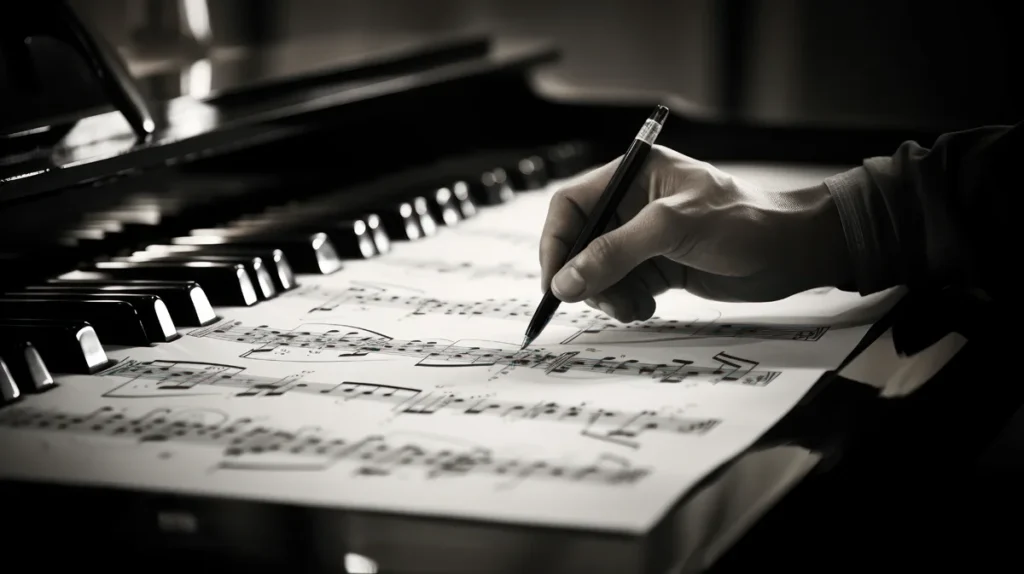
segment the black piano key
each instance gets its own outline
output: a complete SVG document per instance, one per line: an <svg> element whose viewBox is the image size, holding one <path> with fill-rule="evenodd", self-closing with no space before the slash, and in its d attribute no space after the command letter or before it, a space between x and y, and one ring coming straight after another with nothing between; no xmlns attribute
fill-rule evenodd
<svg viewBox="0 0 1024 574"><path fill-rule="evenodd" d="M522 158L507 170L510 185L517 191L524 191L542 189L548 184L549 178L545 164L544 159L536 155Z"/></svg>
<svg viewBox="0 0 1024 574"><path fill-rule="evenodd" d="M391 242L389 234L383 225L380 217L377 214L371 213L365 215L363 219L366 223L376 249L377 253L382 255L390 252L391 246Z"/></svg>
<svg viewBox="0 0 1024 574"><path fill-rule="evenodd" d="M416 213L411 202L402 201L391 205L383 206L374 210L374 214L378 215L381 225L391 239L406 240L416 240L424 237L424 232L421 227Z"/></svg>
<svg viewBox="0 0 1024 574"><path fill-rule="evenodd" d="M121 293L136 293L154 295L164 301L175 324L186 327L199 327L211 324L219 319L212 307L205 292L199 284L191 281L125 281L95 280L55 279L45 284L29 286L24 290L34 292Z"/></svg>
<svg viewBox="0 0 1024 574"><path fill-rule="evenodd" d="M427 199L423 197L415 197L412 201L412 205L418 222L423 233L427 237L437 234L437 223L430 211Z"/></svg>
<svg viewBox="0 0 1024 574"><path fill-rule="evenodd" d="M457 201L454 195L450 189L446 187L439 187L426 197L430 212L435 220L440 222L447 226L454 226L462 219L462 215L457 205Z"/></svg>
<svg viewBox="0 0 1024 574"><path fill-rule="evenodd" d="M450 187L454 198L454 202L460 212L462 219L467 219L477 214L477 207L470 194L470 186L464 181L457 181Z"/></svg>
<svg viewBox="0 0 1024 574"><path fill-rule="evenodd" d="M14 377L5 361L0 357L0 406L8 405L20 399L21 393L19 386L15 381Z"/></svg>
<svg viewBox="0 0 1024 574"><path fill-rule="evenodd" d="M510 201L514 196L514 192L509 184L506 172L500 168L484 171L477 179L469 181L469 192L477 204L490 206L504 203Z"/></svg>
<svg viewBox="0 0 1024 574"><path fill-rule="evenodd" d="M244 266L230 263L206 262L147 261L143 262L98 262L83 269L85 273L78 276L84 279L184 281L194 281L200 284L212 304L216 306L252 306L259 300L256 291Z"/></svg>
<svg viewBox="0 0 1024 574"><path fill-rule="evenodd" d="M367 213L358 219L353 219L349 207L329 204L303 203L270 209L262 213L244 216L232 222L230 227L249 228L265 226L323 231L328 234L339 253L345 258L370 257L361 237L353 238L350 232L355 227L355 221L363 221L371 238L376 254L383 255L390 251L391 239L383 224L380 216L376 213ZM422 237L421 232L416 237Z"/></svg>
<svg viewBox="0 0 1024 574"><path fill-rule="evenodd" d="M211 236L193 235L175 238L170 241L175 245L218 245L229 244L268 249L282 249L295 271L299 273L318 274L330 274L340 269L342 265L332 242L325 233L253 232L255 233L238 236Z"/></svg>
<svg viewBox="0 0 1024 574"><path fill-rule="evenodd" d="M368 226L363 219L356 219L337 222L329 226L327 233L335 247L341 257L349 259L368 259L377 255L378 253Z"/></svg>
<svg viewBox="0 0 1024 574"><path fill-rule="evenodd" d="M29 341L0 341L0 355L6 363L20 390L24 393L41 393L56 387L57 385L44 360L34 345Z"/></svg>
<svg viewBox="0 0 1024 574"><path fill-rule="evenodd" d="M369 259L378 254L366 222L361 219L338 219L334 216L320 217L297 217L287 214L280 215L266 215L260 218L234 222L228 228L204 230L195 230L195 235L217 235L218 233L230 236L236 236L256 233L299 232L312 233L321 232L327 235L339 256L344 259Z"/></svg>
<svg viewBox="0 0 1024 574"><path fill-rule="evenodd" d="M244 255L218 255L197 253L191 254L177 254L162 256L150 255L142 253L126 257L118 257L112 260L117 261L148 261L153 260L183 262L193 261L198 262L212 262L229 263L243 265L253 284L256 288L257 296L262 300L267 300L276 296L277 292L271 275L261 257Z"/></svg>
<svg viewBox="0 0 1024 574"><path fill-rule="evenodd" d="M69 319L86 321L92 326L104 343L131 346L147 346L152 342L146 332L139 314L132 304L123 301L111 300L80 301L72 300L26 299L0 297L0 317L7 319L45 319L52 320Z"/></svg>
<svg viewBox="0 0 1024 574"><path fill-rule="evenodd" d="M270 275L276 292L283 292L295 288L297 284L295 276L287 257L281 249L262 249L258 247L252 247L228 244L201 246L185 245L157 245L148 245L146 251L136 253L144 253L148 256L189 254L187 253L198 253L214 255L239 255L257 257L261 258Z"/></svg>
<svg viewBox="0 0 1024 574"><path fill-rule="evenodd" d="M111 362L104 350L99 337L93 327L87 321L71 320L18 319L0 318L0 340L16 343L30 340L42 357L50 371L58 373L93 374L106 368Z"/></svg>
<svg viewBox="0 0 1024 574"><path fill-rule="evenodd" d="M62 301L99 301L108 300L121 301L131 304L135 309L150 341L155 342L169 342L179 338L176 325L165 303L160 297L150 294L107 292L84 293L80 292L54 292L32 291L25 291L4 293L1 297L8 299L40 299Z"/></svg>

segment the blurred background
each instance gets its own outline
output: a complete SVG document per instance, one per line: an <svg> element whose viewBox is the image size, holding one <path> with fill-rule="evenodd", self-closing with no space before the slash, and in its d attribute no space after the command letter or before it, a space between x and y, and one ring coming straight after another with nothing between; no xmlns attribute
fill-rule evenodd
<svg viewBox="0 0 1024 574"><path fill-rule="evenodd" d="M464 32L484 32L507 37L549 38L563 50L563 60L537 78L543 87L598 92L637 90L675 93L707 113L763 123L959 128L984 123L1020 121L1024 98L1018 75L1024 53L1017 38L1024 3L999 0L936 2L909 0L208 0L74 0L70 3L128 57L133 71L143 74L190 43L199 50L286 43L301 39L321 52L353 53L403 38L428 38ZM297 62L310 55L292 51Z"/></svg>

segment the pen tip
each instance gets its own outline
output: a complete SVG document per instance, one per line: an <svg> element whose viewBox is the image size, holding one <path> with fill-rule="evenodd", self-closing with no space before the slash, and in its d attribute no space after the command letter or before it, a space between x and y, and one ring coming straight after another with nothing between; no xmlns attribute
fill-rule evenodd
<svg viewBox="0 0 1024 574"><path fill-rule="evenodd" d="M532 342L532 338L528 337L524 337L524 339L520 350L525 350Z"/></svg>

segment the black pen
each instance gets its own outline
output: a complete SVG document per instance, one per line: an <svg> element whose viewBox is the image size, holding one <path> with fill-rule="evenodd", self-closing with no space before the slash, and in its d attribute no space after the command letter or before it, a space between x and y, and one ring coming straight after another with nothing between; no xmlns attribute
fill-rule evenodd
<svg viewBox="0 0 1024 574"><path fill-rule="evenodd" d="M587 223L577 238L565 261L570 261L605 231L620 202L636 179L669 113L668 107L658 105L633 140L625 155L602 194ZM530 345L542 332L562 302L553 294L550 285L527 328L522 349Z"/></svg>

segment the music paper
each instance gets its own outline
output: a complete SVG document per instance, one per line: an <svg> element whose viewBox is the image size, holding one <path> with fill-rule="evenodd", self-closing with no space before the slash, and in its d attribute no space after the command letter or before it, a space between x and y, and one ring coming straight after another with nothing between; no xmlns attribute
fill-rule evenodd
<svg viewBox="0 0 1024 574"><path fill-rule="evenodd" d="M350 262L334 275L300 277L300 287L254 307L219 309L222 321L204 328L184 330L178 342L110 351L117 364L99 376L62 376L56 389L0 411L3 476L358 509L636 533L644 532L705 475L744 450L792 408L825 371L837 367L899 294L886 293L866 298L833 290L810 291L773 304L718 304L680 292L660 296L656 318L624 326L583 305L564 305L543 335L526 351L519 348L529 317L541 297L536 245L552 190L523 193L507 206L482 209L478 216L421 241L396 244L392 253L371 260Z"/></svg>

